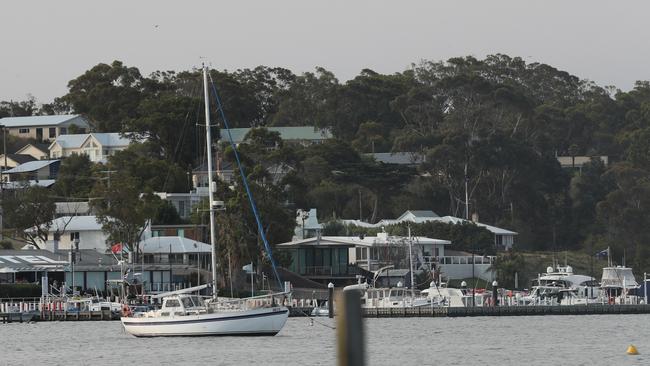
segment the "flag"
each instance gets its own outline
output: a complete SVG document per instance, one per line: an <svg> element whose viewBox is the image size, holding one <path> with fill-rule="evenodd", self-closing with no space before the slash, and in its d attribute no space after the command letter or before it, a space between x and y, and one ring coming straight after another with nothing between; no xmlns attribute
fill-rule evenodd
<svg viewBox="0 0 650 366"><path fill-rule="evenodd" d="M117 243L111 246L111 251L113 254L117 254L121 252L122 252L123 248L122 243Z"/></svg>
<svg viewBox="0 0 650 366"><path fill-rule="evenodd" d="M249 274L252 273L253 273L253 262L242 267L242 270Z"/></svg>
<svg viewBox="0 0 650 366"><path fill-rule="evenodd" d="M604 258L608 257L609 253L609 247L606 249L596 253L595 256L598 258Z"/></svg>

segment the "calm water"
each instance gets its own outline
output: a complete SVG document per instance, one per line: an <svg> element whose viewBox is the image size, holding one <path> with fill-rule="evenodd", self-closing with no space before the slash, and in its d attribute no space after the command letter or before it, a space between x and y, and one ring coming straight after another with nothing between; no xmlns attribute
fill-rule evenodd
<svg viewBox="0 0 650 366"><path fill-rule="evenodd" d="M650 332L647 327L650 315L599 315L595 316L577 316L446 318L366 319L368 365L374 365L627 365L639 365L650 364ZM319 324L310 325L307 318L290 318L282 332L275 337L250 338L230 337L137 339L124 333L119 322L46 322L30 324L0 324L0 365L250 365L334 365L336 361L335 331ZM641 356L626 356L625 351L629 344L636 344ZM318 319L319 322L334 325L329 319Z"/></svg>

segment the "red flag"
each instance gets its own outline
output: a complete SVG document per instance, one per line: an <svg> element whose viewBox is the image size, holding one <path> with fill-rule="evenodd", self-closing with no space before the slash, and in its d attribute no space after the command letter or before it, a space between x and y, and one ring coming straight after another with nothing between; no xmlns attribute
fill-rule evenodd
<svg viewBox="0 0 650 366"><path fill-rule="evenodd" d="M113 254L117 254L121 252L122 252L123 248L121 243L117 243L111 246L111 251Z"/></svg>

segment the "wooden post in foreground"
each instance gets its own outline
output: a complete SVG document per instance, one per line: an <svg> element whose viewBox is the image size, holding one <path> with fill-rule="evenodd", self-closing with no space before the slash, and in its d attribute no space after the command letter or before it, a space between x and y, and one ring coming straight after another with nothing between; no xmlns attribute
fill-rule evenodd
<svg viewBox="0 0 650 366"><path fill-rule="evenodd" d="M337 334L338 366L361 366L365 365L365 350L360 297L358 291L342 291L339 297L340 311L337 317Z"/></svg>

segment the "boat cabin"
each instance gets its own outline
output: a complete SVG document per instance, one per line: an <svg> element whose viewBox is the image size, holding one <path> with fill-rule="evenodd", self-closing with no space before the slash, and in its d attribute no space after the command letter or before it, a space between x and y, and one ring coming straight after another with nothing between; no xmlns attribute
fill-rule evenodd
<svg viewBox="0 0 650 366"><path fill-rule="evenodd" d="M173 316L194 315L202 312L206 312L206 308L203 300L200 296L182 294L163 298L163 304L159 314L162 316Z"/></svg>

